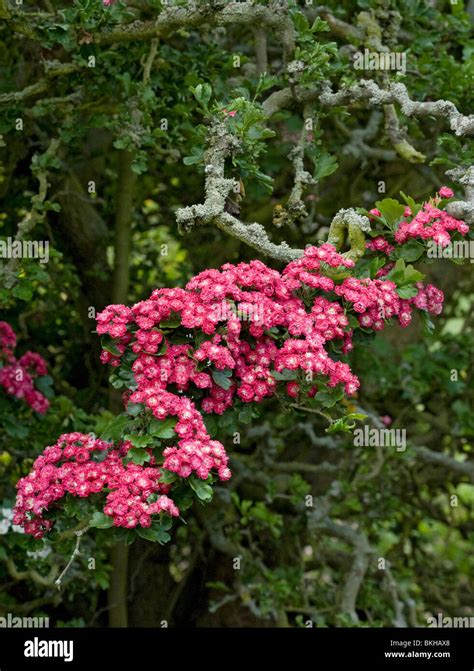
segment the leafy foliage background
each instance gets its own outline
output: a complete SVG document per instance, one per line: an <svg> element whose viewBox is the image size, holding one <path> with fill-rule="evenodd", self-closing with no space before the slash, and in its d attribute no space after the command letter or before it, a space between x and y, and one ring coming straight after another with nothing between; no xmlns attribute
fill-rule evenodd
<svg viewBox="0 0 474 671"><path fill-rule="evenodd" d="M286 227L274 226L274 207L285 203L293 184L293 167L288 155L301 130L301 111L294 106L265 120L259 104L271 90L284 85L281 46L267 27L247 25L184 27L159 40L148 77L142 73L150 55L150 40L112 41L95 37L139 18L150 19L163 10L162 2L118 2L105 9L98 0L26 4L16 29L9 18L2 24L0 104L3 141L0 236L14 236L38 189L36 171L47 171L50 185L31 236L51 241L50 263L22 260L12 281L0 288L1 316L20 334L19 350L37 349L50 364L52 409L42 418L0 394L0 510L11 508L17 479L28 471L34 458L63 431L102 431L121 403L109 387L92 316L115 298L118 274L130 273L125 302L139 301L159 286L181 286L203 268L255 258L255 251L211 226L195 226L187 236L178 234L175 210L203 199L203 157L209 116L234 104L236 133L245 147L228 172L245 185L245 196L239 203L241 219L264 224L272 238L299 248L323 238L334 213L342 207L370 207L379 198L378 183L384 180L389 198L403 190L421 201L446 181L446 168L474 163L468 140L450 135L441 119L402 120L414 146L427 157L425 163L409 163L395 153L383 129L363 143L357 133L366 128L373 112L359 105L316 110L312 153L317 184L304 197L309 216ZM395 428L407 428L409 443L406 452L354 447L351 433L326 434L322 417L294 413L274 400L247 414L227 412L215 425L217 437L230 447L236 430L241 443L232 447L232 480L217 489L211 506L197 505L167 546L138 541L131 546L126 584L129 625L224 626L304 626L309 619L317 626L425 625L429 615L474 616L473 555L474 471L452 468L452 462L472 463L473 414L472 409L473 302L472 267L443 260L422 269L446 294L445 309L431 334L420 321L405 332L394 326L354 352L355 368L363 386L351 410L362 408L376 418L390 414ZM384 36L389 46L406 51L408 66L403 80L414 99L450 99L465 115L473 111L474 44L471 18L463 3L369 0L329 2L327 11L352 26L361 12L385 12ZM15 532L0 537L0 613L48 614L53 624L104 625L108 618L113 560L110 532L98 529L83 539L82 551L59 594L53 582L72 551L73 539L57 540L45 556L26 554L44 550L43 545ZM351 35L340 36L324 22L311 31L318 9L292 1L298 51L308 83L325 79L343 86L359 78L350 61L352 50L363 46ZM341 607L341 598L360 558L368 560L357 598L356 622ZM123 212L132 221L128 264L118 266L117 219ZM261 76L255 45L266 35L269 76ZM48 65L75 64L66 76L48 76ZM346 530L336 535L317 511L326 512ZM129 164L130 202L124 198L124 155ZM453 458L451 462L422 458L423 449ZM17 94L45 80L45 88L32 95ZM52 156L44 152L55 138L60 146ZM378 559L385 558L390 571L379 570ZM88 558L95 557L95 570L88 569ZM305 505L307 494L313 496L313 507Z"/></svg>

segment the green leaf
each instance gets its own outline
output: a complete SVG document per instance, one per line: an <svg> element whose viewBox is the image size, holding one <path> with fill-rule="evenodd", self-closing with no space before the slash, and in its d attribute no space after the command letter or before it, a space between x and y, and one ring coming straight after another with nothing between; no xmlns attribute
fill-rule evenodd
<svg viewBox="0 0 474 671"><path fill-rule="evenodd" d="M265 331L266 335L267 335L273 339L278 339L279 335L279 331L277 327L271 327L271 328Z"/></svg>
<svg viewBox="0 0 474 671"><path fill-rule="evenodd" d="M413 198L403 193L405 192L400 191L400 194L410 209L411 211L413 216L415 216L422 208L422 204L417 204Z"/></svg>
<svg viewBox="0 0 474 671"><path fill-rule="evenodd" d="M138 465L142 465L150 461L150 456L147 451L139 447L137 448L134 447L129 450L127 454L127 458L134 464Z"/></svg>
<svg viewBox="0 0 474 671"><path fill-rule="evenodd" d="M330 32L330 28L327 22L322 19L318 16L313 23L311 27L311 32Z"/></svg>
<svg viewBox="0 0 474 671"><path fill-rule="evenodd" d="M113 339L108 335L103 335L101 339L101 345L104 350L110 353L115 356L120 356L121 353Z"/></svg>
<svg viewBox="0 0 474 671"><path fill-rule="evenodd" d="M110 375L109 380L110 384L116 389L120 389L128 386L126 381L118 377L117 373L112 373L114 374Z"/></svg>
<svg viewBox="0 0 474 671"><path fill-rule="evenodd" d="M216 434L217 432L217 424L215 418L211 415L204 415L203 417L204 423L208 432L212 439Z"/></svg>
<svg viewBox="0 0 474 671"><path fill-rule="evenodd" d="M297 377L297 372L294 370L292 370L284 368L281 372L275 371L270 371L272 376L277 380L285 380L283 381L295 380Z"/></svg>
<svg viewBox="0 0 474 671"><path fill-rule="evenodd" d="M310 146L305 150L314 165L313 179L320 180L336 171L338 167L338 163L336 157L326 152L321 152L321 150L314 146Z"/></svg>
<svg viewBox="0 0 474 671"><path fill-rule="evenodd" d="M207 107L212 95L212 86L208 83L201 83L194 87L189 87L198 102L205 108Z"/></svg>
<svg viewBox="0 0 474 671"><path fill-rule="evenodd" d="M149 541L156 542L157 540L157 535L155 530L150 527L137 527L136 530L137 534L142 538Z"/></svg>
<svg viewBox="0 0 474 671"><path fill-rule="evenodd" d="M100 439L104 440L108 440L116 442L122 437L122 434L130 419L127 415L119 415L107 425L100 436Z"/></svg>
<svg viewBox="0 0 474 671"><path fill-rule="evenodd" d="M19 422L15 417L7 415L8 416L2 415L2 425L5 430L7 434L14 438L24 439L28 436L29 432L29 428L25 425Z"/></svg>
<svg viewBox="0 0 474 671"><path fill-rule="evenodd" d="M322 404L324 407L328 408L332 407L339 401L344 397L344 392L343 388L337 387L333 388L328 388L324 390L319 391L315 396L315 400Z"/></svg>
<svg viewBox="0 0 474 671"><path fill-rule="evenodd" d="M413 262L419 259L423 254L425 250L423 245L413 240L411 240L405 244L395 249L399 257L399 258L403 258L406 262Z"/></svg>
<svg viewBox="0 0 474 671"><path fill-rule="evenodd" d="M153 418L150 423L149 431L154 438L167 439L173 438L176 434L174 428L177 422L177 418L171 417L163 421Z"/></svg>
<svg viewBox="0 0 474 671"><path fill-rule="evenodd" d="M398 259L395 264L394 268L388 273L387 278L393 281L393 282L402 281L405 273L405 269L406 265L404 259Z"/></svg>
<svg viewBox="0 0 474 671"><path fill-rule="evenodd" d="M190 155L183 158L183 163L186 165L191 165L198 164L202 162L204 157L204 154L202 150L196 150Z"/></svg>
<svg viewBox="0 0 474 671"><path fill-rule="evenodd" d="M391 198L387 198L379 202L378 200L375 204L376 208L380 211L388 225L392 229L394 228L395 224L403 215L405 209L404 205L403 205L396 200Z"/></svg>
<svg viewBox="0 0 474 671"><path fill-rule="evenodd" d="M169 533L168 533L163 529L159 529L157 532L157 539L156 537L157 542L163 545L171 540L171 537Z"/></svg>
<svg viewBox="0 0 474 671"><path fill-rule="evenodd" d="M135 403L128 403L126 410L127 414L128 414L134 417L138 415L144 408L143 404Z"/></svg>
<svg viewBox="0 0 474 671"><path fill-rule="evenodd" d="M130 441L134 447L140 448L145 447L153 443L154 438L150 435L124 434L124 440Z"/></svg>
<svg viewBox="0 0 474 671"><path fill-rule="evenodd" d="M95 511L89 523L89 526L95 528L104 529L109 528L113 526L113 519L109 516L101 512Z"/></svg>
<svg viewBox="0 0 474 671"><path fill-rule="evenodd" d="M369 272L370 278L374 278L377 273L387 262L386 258L376 257L371 260L371 261L369 265Z"/></svg>
<svg viewBox="0 0 474 671"><path fill-rule="evenodd" d="M159 522L154 522L151 526L147 528L141 527L137 527L136 530L137 534L142 538L153 542L157 542L161 544L168 542L171 538L170 534L167 533L167 529L170 529L172 524L171 520L167 521Z"/></svg>
<svg viewBox="0 0 474 671"><path fill-rule="evenodd" d="M173 312L172 312L168 318L168 319L161 321L159 325L161 329L162 328L176 328L180 326L181 324L181 317L179 313Z"/></svg>
<svg viewBox="0 0 474 671"><path fill-rule="evenodd" d="M229 592L233 591L226 585L226 584L221 581L211 581L206 583L206 587L212 589Z"/></svg>
<svg viewBox="0 0 474 671"><path fill-rule="evenodd" d="M50 399L54 396L54 392L51 386L53 383L53 379L50 375L41 376L36 378L34 382L36 388L42 393L43 393L46 398Z"/></svg>
<svg viewBox="0 0 474 671"><path fill-rule="evenodd" d="M435 329L435 325L427 312L422 310L420 313L424 321L424 330L427 335L431 335L434 333Z"/></svg>
<svg viewBox="0 0 474 671"><path fill-rule="evenodd" d="M409 284L414 284L420 281L424 278L424 274L417 270L411 265L406 266L405 261L401 258L396 261L394 268L388 273L387 278L396 283L400 287Z"/></svg>
<svg viewBox="0 0 474 671"><path fill-rule="evenodd" d="M28 301L32 299L33 293L32 288L28 285L24 283L20 283L22 284L17 284L13 287L12 292L13 296L21 300Z"/></svg>
<svg viewBox="0 0 474 671"><path fill-rule="evenodd" d="M358 320L355 316L351 314L347 314L346 316L348 317L349 322L348 326L352 329L356 329L360 327L360 324Z"/></svg>
<svg viewBox="0 0 474 671"><path fill-rule="evenodd" d="M215 383L223 389L227 390L232 386L232 381L229 376L233 373L230 371L222 370L212 370L212 377Z"/></svg>
<svg viewBox="0 0 474 671"><path fill-rule="evenodd" d="M410 265L406 267L403 284L412 284L420 281L424 279L424 274L415 269L413 266Z"/></svg>
<svg viewBox="0 0 474 671"><path fill-rule="evenodd" d="M156 356L161 356L165 354L167 350L168 346L166 339L163 338L158 349L156 353Z"/></svg>
<svg viewBox="0 0 474 671"><path fill-rule="evenodd" d="M398 294L400 298L405 299L413 298L414 297L418 294L418 290L415 286L411 285L404 285L406 286L398 287L397 290L397 294Z"/></svg>
<svg viewBox="0 0 474 671"><path fill-rule="evenodd" d="M338 168L338 163L336 157L327 153L322 153L317 160L315 170L313 176L316 180L320 180L325 177L330 175L335 172Z"/></svg>
<svg viewBox="0 0 474 671"><path fill-rule="evenodd" d="M161 472L160 480L159 480L161 484L170 484L174 483L177 479L178 478L177 474L171 471L165 470L167 469L162 469Z"/></svg>
<svg viewBox="0 0 474 671"><path fill-rule="evenodd" d="M195 492L198 498L202 501L207 503L211 501L213 497L213 490L211 486L204 481L193 475L188 480L191 487Z"/></svg>
<svg viewBox="0 0 474 671"><path fill-rule="evenodd" d="M297 11L292 16L294 24L297 30L301 33L309 32L310 28L308 20L305 15L301 11Z"/></svg>
<svg viewBox="0 0 474 671"><path fill-rule="evenodd" d="M239 419L242 423L247 424L251 423L253 416L252 407L248 404L241 410L240 410L238 415Z"/></svg>

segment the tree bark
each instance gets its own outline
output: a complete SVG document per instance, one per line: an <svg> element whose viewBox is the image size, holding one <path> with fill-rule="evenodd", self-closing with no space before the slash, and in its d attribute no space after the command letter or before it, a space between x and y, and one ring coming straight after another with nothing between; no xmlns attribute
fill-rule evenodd
<svg viewBox="0 0 474 671"><path fill-rule="evenodd" d="M113 303L126 303L129 285L129 265L130 243L133 208L133 192L136 180L136 176L132 169L132 154L122 150L119 155L117 201L117 206L115 219L114 266L112 294Z"/></svg>
<svg viewBox="0 0 474 671"><path fill-rule="evenodd" d="M129 547L124 544L116 544L111 551L110 558L113 569L111 575L108 593L109 617L109 627L127 627L128 623L128 606L127 602L128 570L128 561Z"/></svg>
<svg viewBox="0 0 474 671"><path fill-rule="evenodd" d="M119 157L117 192L117 206L115 219L114 270L113 274L112 301L119 304L127 302L129 285L130 265L129 261L131 229L133 217L133 193L136 180L136 176L132 170L132 153L121 151ZM117 544L112 548L110 558L112 566L112 570L108 595L109 615L109 627L128 627L128 567L129 547L124 544ZM111 395L109 404L112 409L120 411L121 401L116 395Z"/></svg>

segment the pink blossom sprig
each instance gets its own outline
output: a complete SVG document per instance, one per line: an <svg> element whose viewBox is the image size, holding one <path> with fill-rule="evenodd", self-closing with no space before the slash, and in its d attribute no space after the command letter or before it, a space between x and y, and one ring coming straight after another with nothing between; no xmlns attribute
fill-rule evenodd
<svg viewBox="0 0 474 671"><path fill-rule="evenodd" d="M401 222L395 234L395 240L398 244L402 244L411 239L432 240L437 244L445 247L451 243L451 233L458 232L464 236L469 230L469 226L464 222L453 217L444 210L437 207L441 198L451 198L453 195L453 191L447 187L441 187L439 191L439 196L435 197L434 202L430 202L424 203L418 213L409 220L412 214L409 208L405 211L406 220Z"/></svg>
<svg viewBox="0 0 474 671"><path fill-rule="evenodd" d="M34 381L37 377L47 375L47 365L42 356L34 352L27 352L17 360L13 353L16 346L16 336L10 325L5 322L0 322L0 363L5 363L0 369L0 386L6 394L22 400L34 410L43 415L49 407L49 401L34 385Z"/></svg>
<svg viewBox="0 0 474 671"><path fill-rule="evenodd" d="M46 514L55 508L67 494L81 498L86 498L94 494L104 494L103 512L112 518L114 526L131 529L137 526L148 527L152 524L152 516L164 512L172 516L179 516L179 509L167 495L170 486L160 483L161 470L153 465L124 464L123 459L132 445L127 441L116 446L89 435L76 432L60 436L55 444L46 448L34 462L32 471L17 483L18 492L14 512L14 523L23 526L25 532L39 539L52 528L54 521ZM97 455L106 452L105 460L97 461Z"/></svg>
<svg viewBox="0 0 474 671"><path fill-rule="evenodd" d="M35 461L33 472L20 481L15 520L28 532L38 536L51 529L50 509L66 494L83 498L99 492L105 496L103 510L119 528L148 527L156 513L179 514L172 492L181 481L169 479L169 472L182 479L196 477L205 480L216 476L223 482L231 477L225 448L219 441L211 439L204 420L204 414L222 415L236 403L259 403L281 391L296 400L303 392L312 399L320 388L340 387L347 396L355 394L361 384L344 358L353 348L353 331L358 325L364 330L379 331L393 318L403 327L410 325L414 308L437 316L442 311L443 292L432 285L417 282L402 293L390 277L396 247L415 237L445 242L455 230L464 235L469 228L437 207L442 198L450 198L453 192L442 186L437 197L413 217L410 208L405 208L403 221L393 236L378 235L366 244L368 251L386 260L373 278L351 276L356 264L327 243L306 248L302 257L291 262L280 272L257 260L235 265L228 263L217 269L207 269L192 278L184 288L156 288L149 298L131 306L109 305L97 317L97 333L103 337L102 363L123 369L130 383L123 402L143 406L142 418L162 421L173 418L175 438L168 438L160 459L154 454L146 465L139 466L126 459L131 443L112 445L81 434L67 434ZM33 374L42 371L41 362L31 354L23 356L22 365ZM0 329L6 355L11 357L12 333ZM106 459L97 460L93 453L106 450ZM382 216L379 210L370 210L372 220Z"/></svg>

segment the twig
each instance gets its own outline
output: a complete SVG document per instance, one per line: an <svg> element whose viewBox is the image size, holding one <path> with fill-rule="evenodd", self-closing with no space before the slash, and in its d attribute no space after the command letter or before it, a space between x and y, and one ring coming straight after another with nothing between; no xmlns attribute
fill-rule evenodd
<svg viewBox="0 0 474 671"><path fill-rule="evenodd" d="M289 407L309 413L313 414L317 414L323 417L328 421L332 421L332 419L329 414L325 413L319 409L315 408L311 408L297 403L293 403L289 405Z"/></svg>
<svg viewBox="0 0 474 671"><path fill-rule="evenodd" d="M155 38L151 41L150 46L150 50L146 60L144 64L143 77L143 83L147 84L150 78L151 73L151 69L158 49L159 40Z"/></svg>
<svg viewBox="0 0 474 671"><path fill-rule="evenodd" d="M55 581L54 585L55 584L59 591L61 588L61 584L63 577L64 577L74 561L76 557L80 555L80 545L82 537L89 529L89 525L83 529L75 532L76 538L76 542L75 547L67 564L64 569Z"/></svg>

